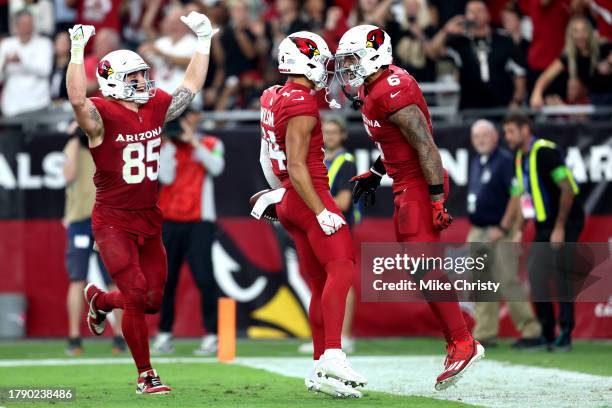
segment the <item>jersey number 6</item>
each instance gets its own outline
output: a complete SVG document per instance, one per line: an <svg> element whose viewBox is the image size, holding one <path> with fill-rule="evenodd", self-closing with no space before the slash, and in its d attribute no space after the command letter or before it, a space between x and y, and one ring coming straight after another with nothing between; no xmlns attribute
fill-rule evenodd
<svg viewBox="0 0 612 408"><path fill-rule="evenodd" d="M123 179L129 184L136 184L142 182L146 175L152 182L158 179L159 155L159 151L153 150L161 144L161 138L146 141L146 156L145 153L145 144L139 142L127 144L123 150L123 155L124 165L122 170L123 174ZM149 166L145 166L145 162L153 164ZM136 173L132 172L135 167Z"/></svg>

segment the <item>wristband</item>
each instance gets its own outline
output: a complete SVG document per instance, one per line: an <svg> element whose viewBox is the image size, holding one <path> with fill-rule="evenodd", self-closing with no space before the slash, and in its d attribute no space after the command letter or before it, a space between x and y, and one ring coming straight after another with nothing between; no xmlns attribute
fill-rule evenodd
<svg viewBox="0 0 612 408"><path fill-rule="evenodd" d="M371 168L371 171L375 174L379 175L381 178L385 173L386 175L386 170L382 161L381 157L379 157L374 163Z"/></svg>
<svg viewBox="0 0 612 408"><path fill-rule="evenodd" d="M71 52L71 56L70 63L77 64L83 64L84 56L84 45L80 45L72 44L70 52Z"/></svg>
<svg viewBox="0 0 612 408"><path fill-rule="evenodd" d="M205 55L209 55L210 53L212 36L208 36L204 37L198 37L197 42L197 43L195 51Z"/></svg>
<svg viewBox="0 0 612 408"><path fill-rule="evenodd" d="M376 175L381 178L383 177L383 174L380 174L374 167L374 166L370 168L370 172Z"/></svg>
<svg viewBox="0 0 612 408"><path fill-rule="evenodd" d="M437 184L435 185L428 185L429 194L432 195L444 194L444 185L442 184Z"/></svg>

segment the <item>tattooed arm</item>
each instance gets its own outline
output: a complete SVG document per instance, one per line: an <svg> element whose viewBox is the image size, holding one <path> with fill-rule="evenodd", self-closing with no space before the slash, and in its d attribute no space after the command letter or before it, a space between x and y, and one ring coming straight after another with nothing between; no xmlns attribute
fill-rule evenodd
<svg viewBox="0 0 612 408"><path fill-rule="evenodd" d="M165 123L171 121L177 118L189 105L192 101L195 95L193 91L183 86L179 86L172 95L172 100L168 108L165 119Z"/></svg>
<svg viewBox="0 0 612 408"><path fill-rule="evenodd" d="M86 89L87 81L83 64L70 63L68 66L66 80L68 97L73 109L77 121L79 126L87 135L89 139L89 147L96 147L102 143L104 131L104 127L102 119L95 105L86 96Z"/></svg>
<svg viewBox="0 0 612 408"><path fill-rule="evenodd" d="M428 185L440 185L444 183L444 178L442 162L438 149L434 142L425 116L417 105L413 104L403 108L389 116L389 120L398 126L408 143L417 151L421 168ZM430 195L432 202L443 200L443 194Z"/></svg>

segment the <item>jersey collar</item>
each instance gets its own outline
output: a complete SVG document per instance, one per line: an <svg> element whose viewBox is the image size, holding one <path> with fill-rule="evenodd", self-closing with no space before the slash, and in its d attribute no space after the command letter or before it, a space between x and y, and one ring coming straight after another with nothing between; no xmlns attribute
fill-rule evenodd
<svg viewBox="0 0 612 408"><path fill-rule="evenodd" d="M293 90L301 90L307 93L312 95L316 92L312 89L304 85L297 83L293 81L287 80L285 84L285 87L290 89Z"/></svg>
<svg viewBox="0 0 612 408"><path fill-rule="evenodd" d="M390 67L383 69L383 71L379 77L374 80L374 82L370 83L371 84L365 86L365 90L370 93L376 85L381 81L385 79L392 74L393 74L391 67Z"/></svg>

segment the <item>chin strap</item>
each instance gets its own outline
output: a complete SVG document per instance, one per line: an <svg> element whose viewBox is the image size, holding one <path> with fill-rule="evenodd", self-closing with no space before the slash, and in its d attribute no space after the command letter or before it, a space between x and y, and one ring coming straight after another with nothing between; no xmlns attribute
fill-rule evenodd
<svg viewBox="0 0 612 408"><path fill-rule="evenodd" d="M326 87L325 90L325 100L328 104L331 109L339 109L342 107L341 106L335 99L330 97L329 93L330 93L329 87Z"/></svg>
<svg viewBox="0 0 612 408"><path fill-rule="evenodd" d="M352 95L347 92L344 86L340 88L342 89L342 91L347 99L351 102L351 106L354 110L359 111L363 106L364 102L357 96L359 95Z"/></svg>

